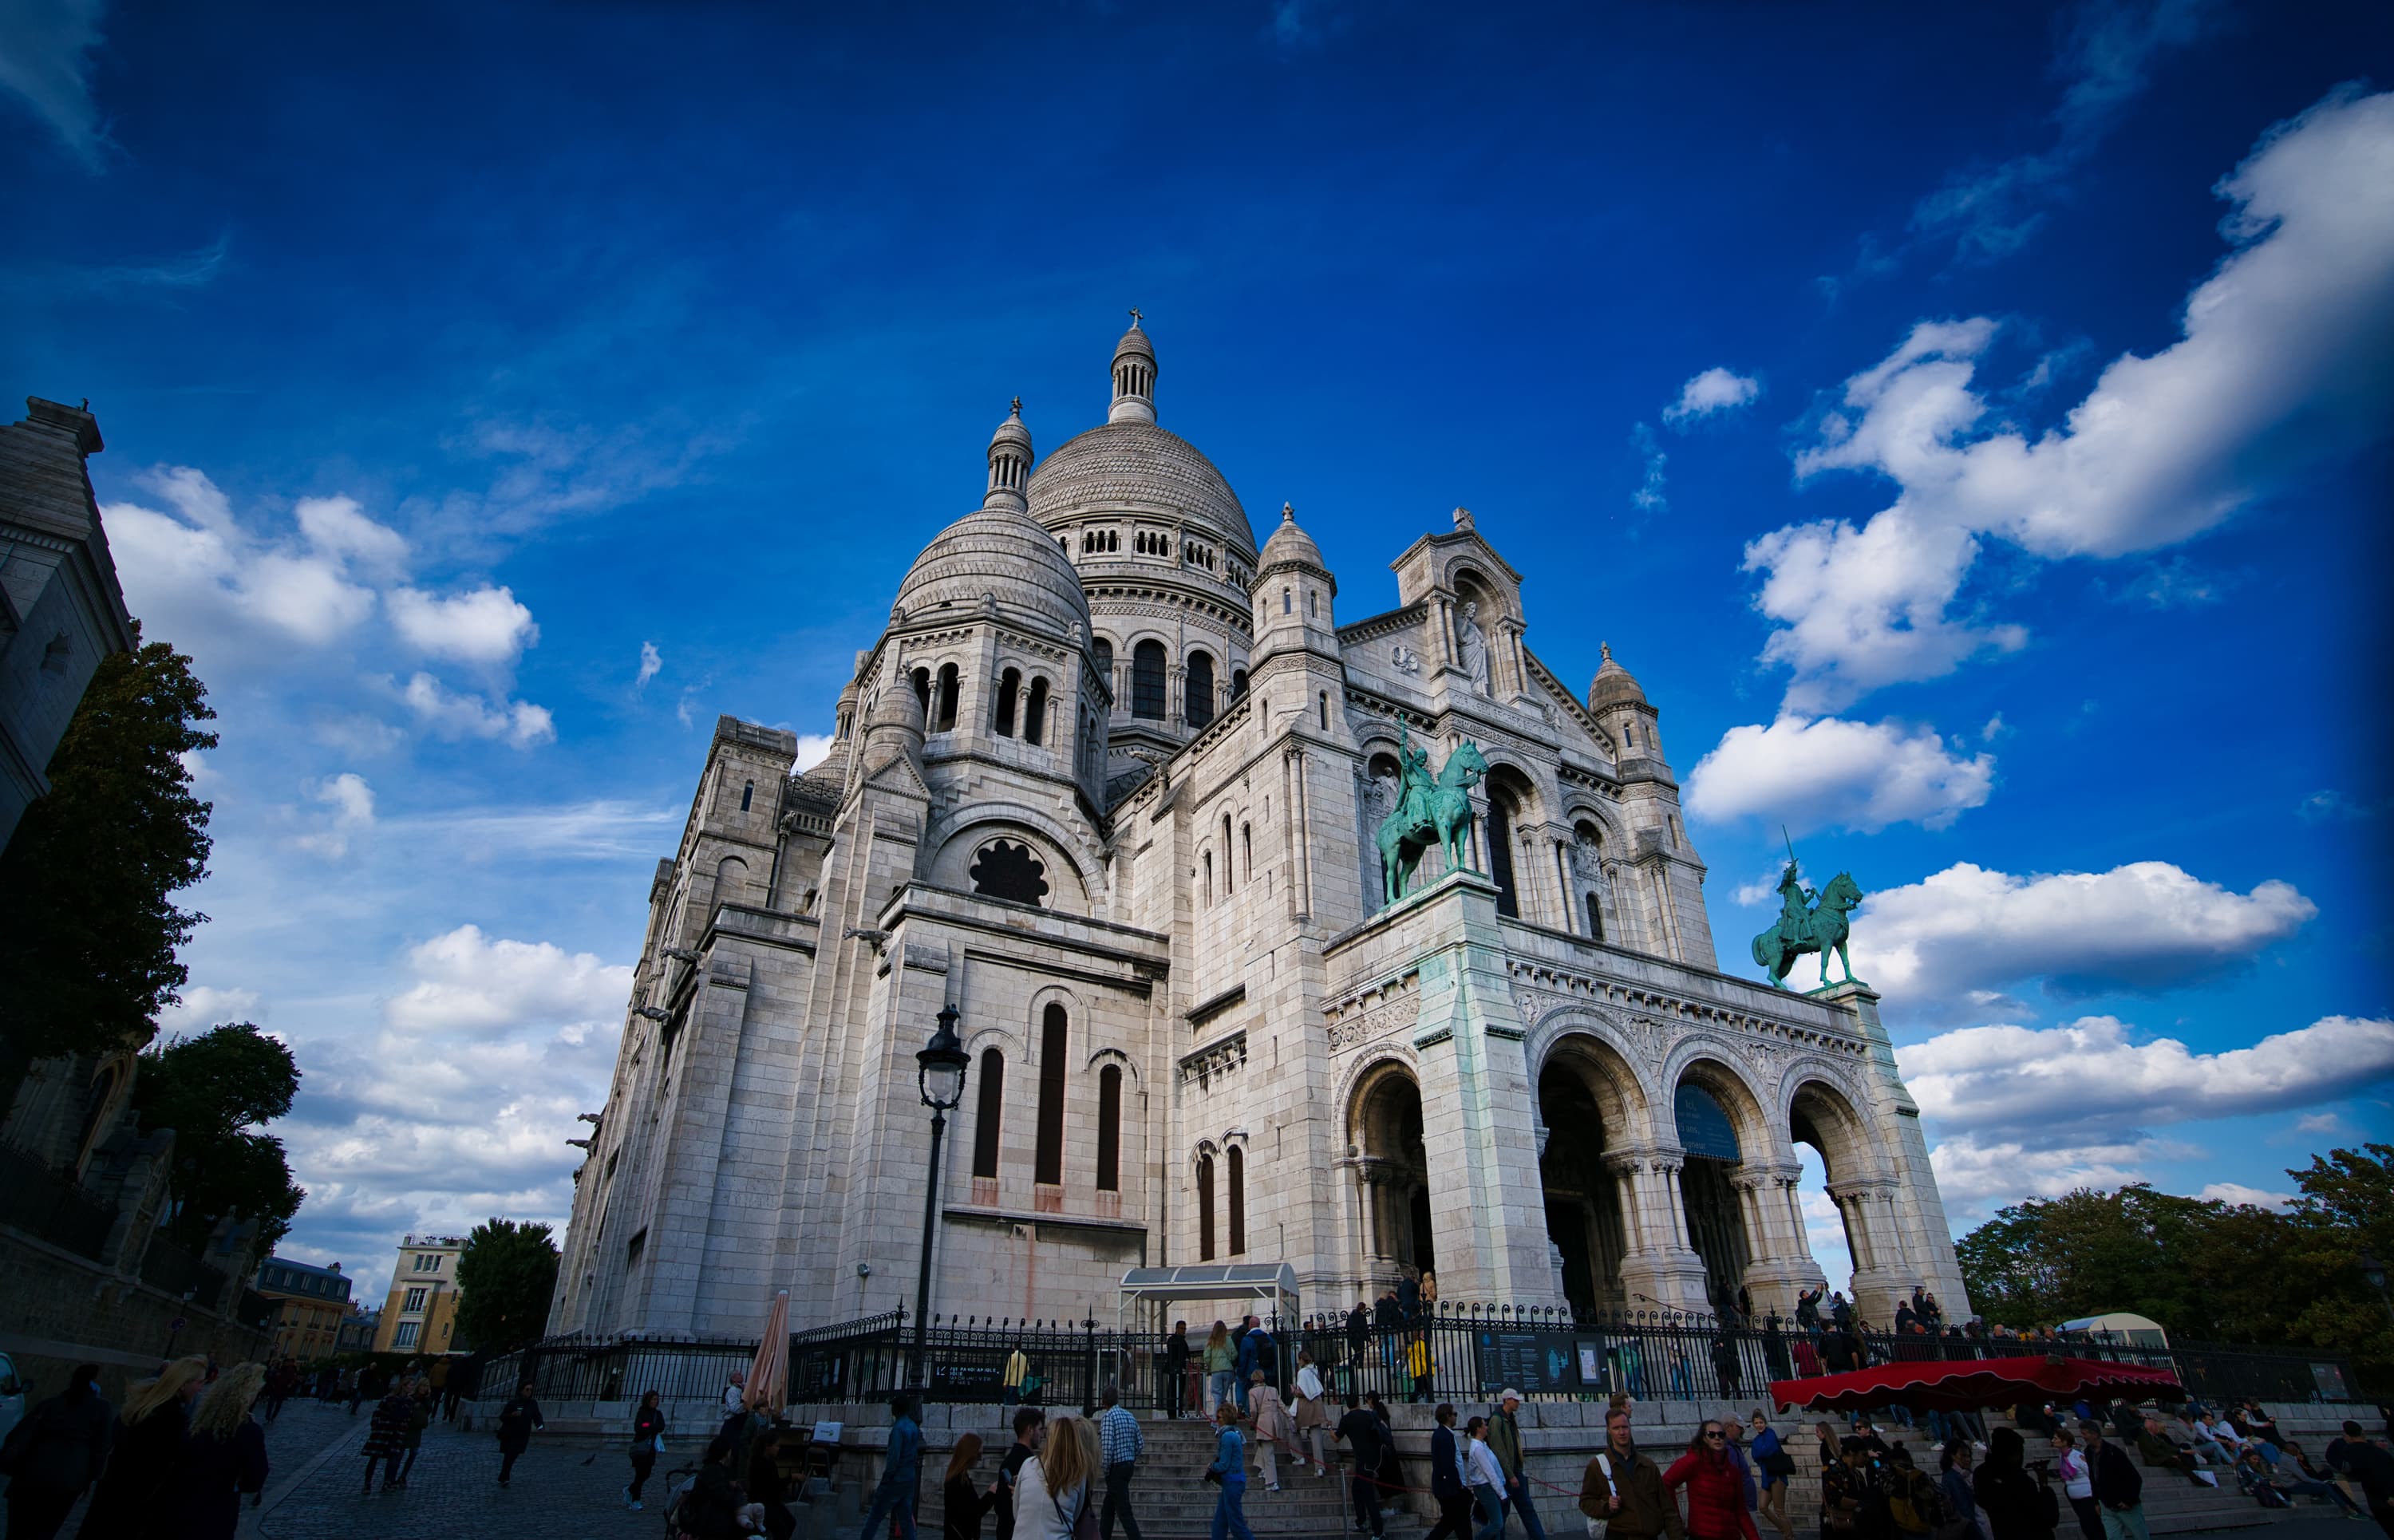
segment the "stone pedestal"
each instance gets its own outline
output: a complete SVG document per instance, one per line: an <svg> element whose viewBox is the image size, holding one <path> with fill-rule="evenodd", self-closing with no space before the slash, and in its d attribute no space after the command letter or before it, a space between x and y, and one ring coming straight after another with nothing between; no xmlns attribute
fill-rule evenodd
<svg viewBox="0 0 2394 1540"><path fill-rule="evenodd" d="M1509 986L1491 881L1474 872L1451 873L1415 900L1429 925L1428 944L1419 957L1420 1006L1413 1044L1417 1058L1427 1165L1432 1177L1432 1232L1442 1296L1537 1306L1562 1304L1554 1278L1537 1154L1534 1096L1522 1046L1523 1032Z"/></svg>

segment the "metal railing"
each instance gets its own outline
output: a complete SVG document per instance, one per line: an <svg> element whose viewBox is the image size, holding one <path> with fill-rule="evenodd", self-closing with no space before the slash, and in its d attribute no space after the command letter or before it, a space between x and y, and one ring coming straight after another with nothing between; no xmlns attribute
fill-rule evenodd
<svg viewBox="0 0 2394 1540"><path fill-rule="evenodd" d="M91 1260L100 1260L115 1217L113 1211L28 1152L11 1144L0 1143L0 1224L7 1224Z"/></svg>
<svg viewBox="0 0 2394 1540"><path fill-rule="evenodd" d="M1578 1316L1566 1310L1441 1304L1408 1322L1351 1326L1342 1318L1307 1318L1286 1328L1265 1319L1272 1345L1258 1366L1282 1387L1293 1380L1299 1352L1310 1355L1331 1393L1347 1400L1485 1402L1509 1388L1532 1400L1603 1399L1620 1391L1640 1398L1765 1403L1770 1382L1890 1362L2017 1357L2059 1352L2170 1369L2196 1400L2347 1400L2356 1387L2348 1362L2335 1353L2211 1344L2140 1347L2105 1335L2045 1340L1850 1332L1844 1342L1773 1316L1749 1326L1664 1311ZM1133 1409L1202 1409L1208 1396L1204 1333L1192 1333L1186 1361L1169 1355L1164 1336L1098 1328L1096 1323L935 1316L924 1338L926 1362L916 1369L916 1334L903 1310L792 1334L787 1400L795 1403L861 1404L916 1387L935 1402L997 1402L1006 1398L1006 1363L1019 1349L1029 1365L1019 1397L1029 1404L1086 1408L1109 1382ZM482 1396L505 1399L527 1377L544 1399L625 1401L654 1389L669 1398L712 1397L754 1358L755 1342L553 1338L490 1362L481 1377Z"/></svg>

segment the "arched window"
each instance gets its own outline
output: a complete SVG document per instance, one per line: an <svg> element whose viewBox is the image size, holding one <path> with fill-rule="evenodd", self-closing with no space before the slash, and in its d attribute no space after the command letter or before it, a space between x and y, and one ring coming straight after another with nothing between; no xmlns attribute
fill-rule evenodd
<svg viewBox="0 0 2394 1540"><path fill-rule="evenodd" d="M744 812L751 810L752 807L755 783L752 780L744 783L740 804L741 810Z"/></svg>
<svg viewBox="0 0 2394 1540"><path fill-rule="evenodd" d="M1023 715L1022 738L1028 744L1038 746L1044 744L1044 725L1047 711L1048 684L1043 677L1034 677L1031 683Z"/></svg>
<svg viewBox="0 0 2394 1540"><path fill-rule="evenodd" d="M1590 891L1584 894L1589 938L1601 941L1604 938L1603 924L1597 893Z"/></svg>
<svg viewBox="0 0 2394 1540"><path fill-rule="evenodd" d="M1231 819L1226 812L1221 819L1221 841L1223 856L1223 886L1226 898L1235 889L1231 838Z"/></svg>
<svg viewBox="0 0 2394 1540"><path fill-rule="evenodd" d="M1519 919L1519 912L1512 855L1511 809L1507 797L1500 793L1490 796L1487 818L1487 853L1491 876L1496 887L1495 907L1500 915Z"/></svg>
<svg viewBox="0 0 2394 1540"><path fill-rule="evenodd" d="M1309 618L1318 617L1319 590L1309 589Z"/></svg>
<svg viewBox="0 0 2394 1540"><path fill-rule="evenodd" d="M1327 731L1330 726L1326 691L1319 695L1319 725L1322 731Z"/></svg>
<svg viewBox="0 0 2394 1540"><path fill-rule="evenodd" d="M1213 879L1214 859L1211 851L1203 853L1202 865L1204 877L1203 889L1203 902L1209 905L1213 900Z"/></svg>
<svg viewBox="0 0 2394 1540"><path fill-rule="evenodd" d="M986 1048L980 1059L972 1171L973 1177L994 1178L998 1174L998 1159L1004 1092L1004 1058L996 1047Z"/></svg>
<svg viewBox="0 0 2394 1540"><path fill-rule="evenodd" d="M1065 1092L1069 1039L1067 1015L1062 1005L1052 1003L1046 1007L1043 1020L1034 1165L1034 1181L1053 1185L1061 1183Z"/></svg>
<svg viewBox="0 0 2394 1540"><path fill-rule="evenodd" d="M1214 695L1215 690L1213 659L1204 651L1192 651L1188 656L1184 712L1187 723L1191 729L1204 729L1215 719Z"/></svg>
<svg viewBox="0 0 2394 1540"><path fill-rule="evenodd" d="M1100 637L1095 638L1093 648L1099 675L1106 686L1110 695L1113 690L1113 651L1110 639Z"/></svg>
<svg viewBox="0 0 2394 1540"><path fill-rule="evenodd" d="M1118 1065L1107 1064L1099 1075L1097 1156L1097 1189L1102 1191L1120 1191L1120 1153L1122 1072Z"/></svg>
<svg viewBox="0 0 2394 1540"><path fill-rule="evenodd" d="M1253 882L1252 841L1251 825L1242 823L1240 829L1243 880Z"/></svg>
<svg viewBox="0 0 2394 1540"><path fill-rule="evenodd" d="M934 731L947 731L954 729L958 710L959 676L957 666L952 663L940 666L937 681L937 713Z"/></svg>
<svg viewBox="0 0 2394 1540"><path fill-rule="evenodd" d="M1015 735L1015 722L1019 687L1019 673L1011 667L1003 671L997 689L993 725L994 732L1000 736L1010 737Z"/></svg>
<svg viewBox="0 0 2394 1540"><path fill-rule="evenodd" d="M1227 1156L1228 1180L1229 1251L1231 1256L1243 1255L1246 1249L1243 1188L1243 1152L1241 1146L1231 1145Z"/></svg>
<svg viewBox="0 0 2394 1540"><path fill-rule="evenodd" d="M912 671L911 678L912 685L927 721L930 713L931 687L930 672L926 668L918 667Z"/></svg>
<svg viewBox="0 0 2394 1540"><path fill-rule="evenodd" d="M1197 1198L1199 1220L1199 1254L1201 1261L1209 1261L1215 1258L1215 1218L1214 1162L1211 1154L1201 1154L1197 1164Z"/></svg>
<svg viewBox="0 0 2394 1540"><path fill-rule="evenodd" d="M1166 714L1166 652L1162 641L1150 639L1138 642L1134 649L1131 691L1131 716L1137 718L1163 720Z"/></svg>
<svg viewBox="0 0 2394 1540"><path fill-rule="evenodd" d="M1293 590L1285 586L1282 590L1283 609L1283 614L1293 613Z"/></svg>
<svg viewBox="0 0 2394 1540"><path fill-rule="evenodd" d="M1248 678L1247 671L1243 669L1234 669L1231 676L1230 697L1234 702L1246 696L1248 686Z"/></svg>

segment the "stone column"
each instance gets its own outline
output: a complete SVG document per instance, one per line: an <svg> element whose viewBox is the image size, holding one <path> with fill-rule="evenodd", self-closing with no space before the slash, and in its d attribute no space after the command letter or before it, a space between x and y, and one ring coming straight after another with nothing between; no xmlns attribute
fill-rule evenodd
<svg viewBox="0 0 2394 1540"><path fill-rule="evenodd" d="M1678 1177L1683 1162L1677 1152L1647 1149L1609 1153L1603 1163L1616 1177L1622 1191L1624 1254L1620 1275L1627 1307L1632 1310L1706 1308L1703 1265L1688 1242Z"/></svg>
<svg viewBox="0 0 2394 1540"><path fill-rule="evenodd" d="M1849 1027L1868 1040L1870 1070L1864 1087L1869 1105L1860 1110L1873 1136L1874 1152L1889 1183L1888 1197L1878 1216L1886 1230L1880 1258L1895 1294L1907 1296L1913 1284L1922 1283L1937 1294L1949 1320L1967 1319L1970 1308L1920 1125L1918 1109L1901 1079L1890 1041L1877 1015L1878 995L1862 983L1837 984L1813 997L1848 1015ZM1891 1321L1894 1299L1890 1295L1881 1319Z"/></svg>

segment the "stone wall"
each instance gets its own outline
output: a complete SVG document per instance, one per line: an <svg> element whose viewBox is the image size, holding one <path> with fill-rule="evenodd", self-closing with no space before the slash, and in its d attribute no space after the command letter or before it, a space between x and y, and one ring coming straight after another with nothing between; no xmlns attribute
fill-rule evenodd
<svg viewBox="0 0 2394 1540"><path fill-rule="evenodd" d="M268 1332L253 1329L12 1229L0 1226L0 1297L9 1301L6 1325L0 1325L0 1349L11 1355L34 1401L58 1391L76 1362L99 1362L103 1393L116 1402L129 1382L154 1373L164 1356L206 1353L223 1366L265 1358L270 1345ZM178 1319L185 1323L178 1333L170 1329Z"/></svg>

